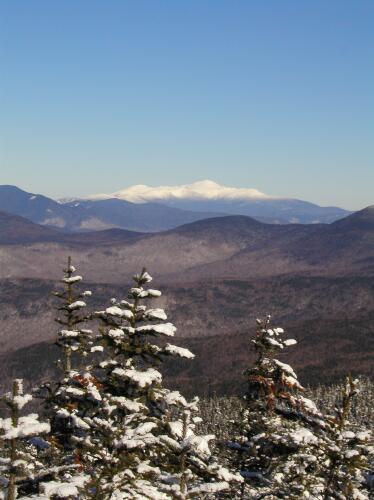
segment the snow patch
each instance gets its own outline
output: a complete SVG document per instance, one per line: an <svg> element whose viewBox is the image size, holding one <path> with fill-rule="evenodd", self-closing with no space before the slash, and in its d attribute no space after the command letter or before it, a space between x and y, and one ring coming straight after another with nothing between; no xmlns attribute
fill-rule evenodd
<svg viewBox="0 0 374 500"><path fill-rule="evenodd" d="M167 344L164 349L164 351L170 354L181 357L189 359L193 359L195 356L190 350L173 345L169 344Z"/></svg>
<svg viewBox="0 0 374 500"><path fill-rule="evenodd" d="M140 371L133 369L129 369L115 368L112 373L112 374L117 376L121 378L130 379L142 388L152 385L154 383L161 383L162 379L162 376L160 372L152 368L150 368L144 371Z"/></svg>

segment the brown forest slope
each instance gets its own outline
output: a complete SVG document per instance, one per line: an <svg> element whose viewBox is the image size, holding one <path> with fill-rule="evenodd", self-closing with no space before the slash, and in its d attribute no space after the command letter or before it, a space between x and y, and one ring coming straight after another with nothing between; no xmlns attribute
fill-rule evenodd
<svg viewBox="0 0 374 500"><path fill-rule="evenodd" d="M151 270L157 269L157 278L162 282L184 281L188 278L199 281L211 274L213 278L236 277L243 279L258 276L289 274L298 270L309 275L336 274L337 268L346 274L358 271L358 275L371 274L373 255L373 227L361 228L357 221L361 215L356 214L330 226L321 225L315 226L272 226L259 223L247 217L229 217L187 225L176 230L151 236L117 230L104 231L70 237L54 232L54 242L26 245L13 245L1 248L1 276L6 277L39 277L43 279L59 278L60 272L55 262L63 263L68 253L72 253L87 278L92 281L120 283L146 262ZM369 209L360 214L372 213Z"/></svg>
<svg viewBox="0 0 374 500"><path fill-rule="evenodd" d="M86 288L93 289L92 308L101 308L113 296L123 299L130 275L146 264L155 279L155 286L160 286L164 293L158 304L166 308L170 319L177 325L181 343L191 345L198 355L191 367L173 366L170 373L175 382L195 387L200 376L207 382L200 390L236 390L238 373L245 364L249 332L257 316L271 313L277 323L294 331L300 343L294 350L296 365L309 382L332 379L349 370L370 374L374 363L374 279L374 208L370 207L333 224L309 226L296 225L280 226L263 224L246 217L226 217L197 222L163 233L148 235L118 230L81 235L67 236L55 231L29 237L30 227L13 226L19 244L0 244L0 352L3 378L12 374L18 365L29 371L37 370L39 357L46 370L53 366L50 348L56 329L51 291L55 287L67 255L71 254L81 274L87 279Z"/></svg>
<svg viewBox="0 0 374 500"><path fill-rule="evenodd" d="M354 375L364 375L374 378L374 337L373 332L374 312L367 316L351 320L324 320L290 323L287 330L290 336L298 340L298 344L287 350L287 355L279 358L295 367L303 384L313 386L338 382L348 373ZM172 387L181 389L190 395L209 396L214 394L223 395L242 394L245 385L244 370L255 358L251 348L250 337L253 332L253 327L247 331L241 331L227 335L216 335L208 337L196 337L181 339L177 343L192 350L196 356L194 360L169 362L166 368L167 383ZM11 352L0 354L0 386L8 386L12 377L21 376L34 383L46 378L57 370L54 363L58 355L58 349L50 342L39 342L27 348L23 347Z"/></svg>
<svg viewBox="0 0 374 500"><path fill-rule="evenodd" d="M283 226L264 224L243 216L224 217L196 222L167 232L150 235L117 230L88 236L84 235L68 236L55 232L54 238L38 242L10 245L2 245L0 255L0 277L57 279L60 273L56 262L63 262L67 254L71 255L89 281L121 283L124 278L144 265L157 272L158 279L163 282L177 282L196 281L209 278L249 278L294 273L302 273L324 275L349 274L357 273L374 274L374 229L369 224L363 225L360 216L368 214L369 221L374 219L374 208L347 217L343 223L338 222L331 225L287 225Z"/></svg>

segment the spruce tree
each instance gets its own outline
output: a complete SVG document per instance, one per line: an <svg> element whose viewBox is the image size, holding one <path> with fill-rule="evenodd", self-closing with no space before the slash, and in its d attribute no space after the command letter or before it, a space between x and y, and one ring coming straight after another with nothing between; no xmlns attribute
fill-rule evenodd
<svg viewBox="0 0 374 500"><path fill-rule="evenodd" d="M320 448L324 433L324 425L323 417L312 401L303 395L304 390L291 366L280 361L274 357L276 353L282 352L289 346L296 344L294 339L283 340L284 332L282 328L271 327L271 319L269 315L265 320L257 320L257 328L255 337L252 341L257 357L254 365L245 372L248 386L241 420L236 423L236 436L229 445L233 455L233 463L246 480L236 492L237 498L287 498L291 499L308 498L322 499L323 481L319 474L320 464L323 458Z"/></svg>
<svg viewBox="0 0 374 500"><path fill-rule="evenodd" d="M85 299L92 295L91 291L80 291L76 289L82 280L82 276L76 274L76 269L72 264L71 257L68 257L67 267L63 270L64 275L61 281L64 286L64 290L53 292L53 295L61 301L61 305L58 308L61 314L56 318L56 322L60 324L63 328L59 331L56 343L61 349L63 358L59 360L60 367L67 375L72 369L72 358L74 352L86 357L91 350L92 342L92 331L90 330L81 328L81 325L86 323L91 317L83 312L86 307Z"/></svg>
<svg viewBox="0 0 374 500"><path fill-rule="evenodd" d="M97 382L91 372L91 368L87 363L87 357L93 350L92 331L83 327L90 318L84 311L86 307L85 299L91 295L91 291L81 291L77 289L83 278L77 274L69 256L67 267L63 270L64 275L61 281L64 287L62 291L53 292L55 296L62 302L58 308L59 316L55 319L61 326L56 343L60 350L61 354L58 365L62 372L60 380L45 384L38 391L43 401L46 413L52 426L48 439L50 445L44 456L45 463L50 466L54 465L55 474L48 483L41 485L41 491L46 494L58 496L63 492L68 492L71 498L77 498L79 488L85 481L81 442L85 439L90 427L85 421L88 415L94 414L101 401Z"/></svg>
<svg viewBox="0 0 374 500"><path fill-rule="evenodd" d="M11 415L7 418L0 418L0 485L2 489L0 497L9 500L14 500L18 498L23 498L27 495L38 491L38 482L42 480L48 472L38 457L38 447L48 446L41 437L51 431L48 423L40 422L38 415L34 413L23 415L22 408L33 399L31 395L23 393L23 381L17 378L13 383L12 392L5 395L2 399L5 403Z"/></svg>
<svg viewBox="0 0 374 500"><path fill-rule="evenodd" d="M197 411L196 400L189 404L178 391L171 391L163 387L160 366L164 358L170 356L193 358L193 354L188 350L170 344L165 339L174 336L176 329L173 324L164 322L167 318L164 310L145 306L144 302L159 297L162 293L146 286L153 278L144 270L134 277L135 286L130 289L127 299L119 301L113 299L110 307L96 314L101 321L100 343L104 348L104 359L99 364L98 373L101 389L102 403L100 407L101 415L96 415L91 421L92 430L86 443L88 452L96 461L95 474L91 482L91 498L110 499L144 498L159 499L208 498L213 492L228 489L232 480L241 481L239 477L231 474L212 459L208 444L210 437L195 435L193 414Z"/></svg>
<svg viewBox="0 0 374 500"><path fill-rule="evenodd" d="M56 320L61 326L56 343L60 349L61 355L58 364L62 372L62 377L56 384L52 384L46 401L51 421L51 432L55 445L63 450L66 456L66 460L72 460L68 453L75 451L81 434L89 427L83 422L82 417L86 409L82 407L82 401L88 391L94 401L97 392L95 388L94 381L90 374L90 367L84 366L86 357L91 351L93 343L92 338L92 330L82 328L90 318L84 311L86 307L85 298L91 296L91 291L81 291L77 289L83 278L77 274L69 256L67 266L64 270L64 275L61 281L64 286L64 290L54 292L54 295L62 302L58 309L60 313Z"/></svg>

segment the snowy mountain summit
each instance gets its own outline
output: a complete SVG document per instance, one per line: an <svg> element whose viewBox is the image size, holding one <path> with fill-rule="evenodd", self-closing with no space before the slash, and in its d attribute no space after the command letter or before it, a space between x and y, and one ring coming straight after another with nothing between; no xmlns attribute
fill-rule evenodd
<svg viewBox="0 0 374 500"><path fill-rule="evenodd" d="M314 223L330 223L351 213L337 207L322 207L310 202L284 197L269 195L253 188L223 186L211 180L204 180L189 184L176 186L164 186L152 187L141 184L132 186L115 192L111 194L100 194L87 197L92 201L99 201L111 199L115 199L140 205L151 203L156 203L183 210L215 213L231 215L244 215L252 217L263 222L280 224L299 223L309 224Z"/></svg>
<svg viewBox="0 0 374 500"><path fill-rule="evenodd" d="M100 199L115 198L137 203L143 203L155 201L190 200L227 200L229 201L236 200L273 199L277 197L267 195L253 188L239 188L223 186L211 180L204 180L188 184L176 186L163 186L153 187L141 184L136 185L120 190L109 195L102 194L90 196L91 199Z"/></svg>

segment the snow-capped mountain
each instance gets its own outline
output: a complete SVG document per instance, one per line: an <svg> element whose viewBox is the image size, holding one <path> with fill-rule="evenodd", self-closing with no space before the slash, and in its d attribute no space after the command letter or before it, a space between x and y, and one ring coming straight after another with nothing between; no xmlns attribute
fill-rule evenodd
<svg viewBox="0 0 374 500"><path fill-rule="evenodd" d="M155 232L167 230L199 220L227 215L244 215L252 217L262 222L282 224L297 223L307 224L320 222L330 223L349 215L348 211L333 207L323 207L300 200L279 198L262 193L254 189L235 188L225 187L211 181L203 181L188 185L178 186L164 186L157 188L138 185L107 195L96 195L83 199L67 199L57 201L42 195L26 192L14 186L0 186L0 211L6 212L24 217L35 223L69 232L85 232L116 228L144 232Z"/></svg>
<svg viewBox="0 0 374 500"><path fill-rule="evenodd" d="M200 212L210 212L250 216L265 222L276 223L330 223L349 214L346 210L335 207L322 207L312 203L300 200L269 195L252 188L239 188L223 186L210 180L206 180L185 185L152 187L144 185L135 185L110 194L101 194L90 196L90 200L104 200L114 198L138 204L154 202L185 210L192 210Z"/></svg>

